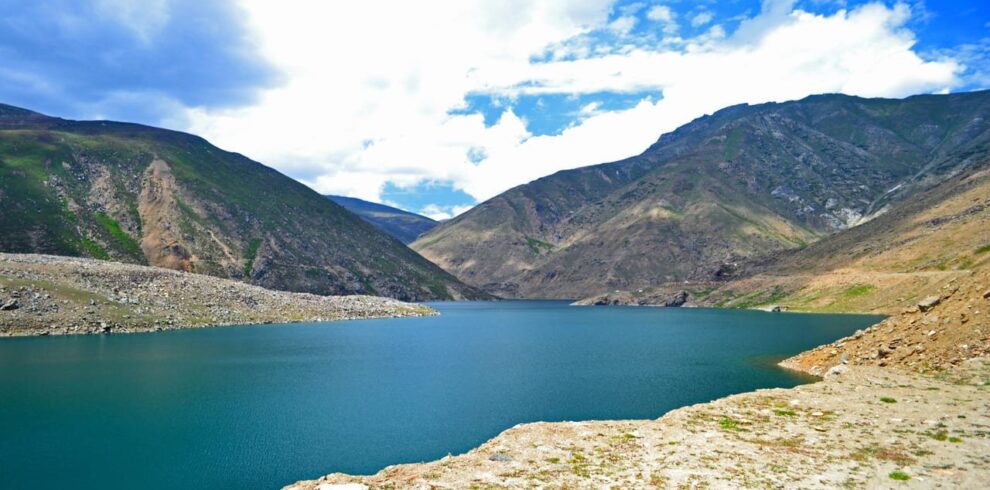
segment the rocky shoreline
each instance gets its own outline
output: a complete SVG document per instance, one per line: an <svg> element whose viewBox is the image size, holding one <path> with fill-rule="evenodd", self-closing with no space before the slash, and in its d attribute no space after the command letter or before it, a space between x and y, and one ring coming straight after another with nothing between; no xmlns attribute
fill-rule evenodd
<svg viewBox="0 0 990 490"><path fill-rule="evenodd" d="M436 311L426 306L372 296L323 296L270 290L230 280L166 269L80 258L27 254L0 254L0 336L100 334L158 331L225 325L301 322L436 315Z"/></svg>
<svg viewBox="0 0 990 490"><path fill-rule="evenodd" d="M765 389L674 410L656 420L599 421L520 424L467 453L425 463L389 466L371 477L336 474L287 486L285 490L379 489L392 488L434 489L475 488L878 488L981 488L990 477L990 358L970 360L936 376L875 367L856 366L835 370L823 381L790 389Z"/></svg>
<svg viewBox="0 0 990 490"><path fill-rule="evenodd" d="M781 366L825 377L823 381L788 389L759 390L671 411L657 420L567 422L522 424L512 428L467 453L430 462L390 466L371 476L335 474L286 486L287 490L375 489L382 488L812 488L983 488L990 477L990 275L983 269L944 285L937 293L865 330L783 361Z"/></svg>

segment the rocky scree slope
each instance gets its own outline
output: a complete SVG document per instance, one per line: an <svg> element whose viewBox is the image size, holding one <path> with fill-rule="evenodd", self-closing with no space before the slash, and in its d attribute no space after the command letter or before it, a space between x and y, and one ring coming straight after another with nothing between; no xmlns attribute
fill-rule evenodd
<svg viewBox="0 0 990 490"><path fill-rule="evenodd" d="M197 136L138 125L103 121L68 121L0 104L0 251L82 256L156 266L240 280L269 288L323 294L372 294L408 300L472 298L484 296L361 219L303 185L244 156L218 149Z"/></svg>
<svg viewBox="0 0 990 490"><path fill-rule="evenodd" d="M0 336L83 334L156 331L219 325L315 321L433 315L437 313L429 307L386 298L354 295L332 297L269 290L235 281L159 268L90 259L28 254L0 254Z"/></svg>
<svg viewBox="0 0 990 490"><path fill-rule="evenodd" d="M343 196L327 195L328 198L385 232L406 244L412 243L421 235L436 227L440 223L430 218L381 204Z"/></svg>
<svg viewBox="0 0 990 490"><path fill-rule="evenodd" d="M669 305L673 298L680 298L684 305L749 308L775 308L808 311L898 313L930 295L990 267L990 159L892 207L886 213L866 223L835 234L801 249L784 251L740 263L732 276L722 280L686 284L676 283L630 291L611 292L581 300L580 304L616 304Z"/></svg>
<svg viewBox="0 0 990 490"><path fill-rule="evenodd" d="M667 133L641 155L617 162L563 171L507 191L420 237L412 247L466 282L508 297L579 298L614 290L633 290L679 281L705 282L731 276L739 262L771 252L798 248L868 220L909 198L985 161L990 150L990 91L945 95L923 95L898 100L822 95L791 102L729 107Z"/></svg>

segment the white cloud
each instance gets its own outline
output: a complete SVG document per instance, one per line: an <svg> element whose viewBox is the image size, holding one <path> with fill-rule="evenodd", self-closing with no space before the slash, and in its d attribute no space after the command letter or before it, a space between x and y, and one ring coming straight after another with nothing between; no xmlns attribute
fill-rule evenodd
<svg viewBox="0 0 990 490"><path fill-rule="evenodd" d="M956 87L960 66L950 59L926 61L913 52L914 37L904 26L910 17L909 7L873 4L823 17L793 9L790 2L773 2L728 37L718 24L697 38L645 48L640 45L597 56L593 45L569 51L567 57L536 64L530 57L594 29L609 29L610 1L457 1L424 13L416 2L329 2L244 0L265 55L283 68L288 83L268 91L252 107L223 111L192 109L186 114L188 129L295 176L320 191L379 200L386 181L405 188L424 182L447 181L480 200L554 171L623 158L641 152L662 133L727 105L796 99L813 93L838 92L866 96L899 96ZM557 135L533 136L511 108L489 128L480 114L450 115L468 93L499 93L511 98L523 93L590 93L602 91L625 92L650 90L664 93L661 100L645 100L630 109L615 112L588 105L578 116L581 120ZM646 16L659 22L675 22L674 12L663 14L652 7ZM438 208L429 212L455 214L455 210Z"/></svg>
<svg viewBox="0 0 990 490"><path fill-rule="evenodd" d="M650 8L647 13L647 17L651 20L662 22L669 22L674 19L675 15L671 8L665 5L657 5Z"/></svg>
<svg viewBox="0 0 990 490"><path fill-rule="evenodd" d="M417 213L435 220L440 221L447 220L457 216L470 209L473 206L458 205L460 206L442 206L435 204L429 204L418 211Z"/></svg>
<svg viewBox="0 0 990 490"><path fill-rule="evenodd" d="M707 11L702 11L692 17L691 22L692 26L699 27L707 24L711 22L713 18L713 14Z"/></svg>

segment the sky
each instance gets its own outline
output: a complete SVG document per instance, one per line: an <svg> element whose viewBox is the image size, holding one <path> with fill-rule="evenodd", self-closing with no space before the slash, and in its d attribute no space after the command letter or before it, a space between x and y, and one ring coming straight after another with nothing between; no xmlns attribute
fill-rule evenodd
<svg viewBox="0 0 990 490"><path fill-rule="evenodd" d="M718 1L502 0L318 2L299 0L0 0L0 102L66 118L124 120L195 133L224 149L245 154L325 194L341 194L389 204L440 219L449 218L512 187L561 170L622 159L642 152L663 133L728 105L798 99L811 94L835 92L868 97L899 97L990 88L990 1L920 1L740 0Z"/></svg>

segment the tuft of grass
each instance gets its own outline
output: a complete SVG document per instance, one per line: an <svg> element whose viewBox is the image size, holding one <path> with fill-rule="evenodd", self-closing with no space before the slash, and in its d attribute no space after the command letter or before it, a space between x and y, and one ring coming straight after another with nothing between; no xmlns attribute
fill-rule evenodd
<svg viewBox="0 0 990 490"><path fill-rule="evenodd" d="M776 409L775 408L774 413L779 416L797 416L796 412L795 412L791 410L780 409Z"/></svg>
<svg viewBox="0 0 990 490"><path fill-rule="evenodd" d="M728 417L722 417L719 421L719 426L723 429L736 431L741 432L749 432L749 430L739 426L739 422Z"/></svg>
<svg viewBox="0 0 990 490"><path fill-rule="evenodd" d="M897 470L899 471L894 471L889 474L889 477L894 480L901 481L906 481L910 479L910 477L907 473Z"/></svg>
<svg viewBox="0 0 990 490"><path fill-rule="evenodd" d="M974 254L978 255L990 252L990 244L986 244L978 248L974 251Z"/></svg>
<svg viewBox="0 0 990 490"><path fill-rule="evenodd" d="M881 402L890 404L897 403L896 399L889 397L881 397L880 400Z"/></svg>
<svg viewBox="0 0 990 490"><path fill-rule="evenodd" d="M960 443L962 442L962 438L954 436L950 436L949 438L948 436L948 441L952 443Z"/></svg>

